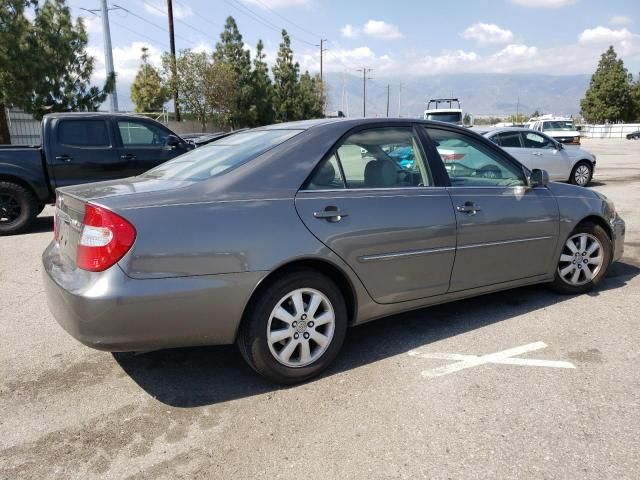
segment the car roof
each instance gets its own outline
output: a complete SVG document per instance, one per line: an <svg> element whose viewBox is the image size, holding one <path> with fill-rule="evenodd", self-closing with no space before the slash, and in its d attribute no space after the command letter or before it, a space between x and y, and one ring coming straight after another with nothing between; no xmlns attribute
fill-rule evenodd
<svg viewBox="0 0 640 480"><path fill-rule="evenodd" d="M529 128L523 127L498 127L481 133L485 136L485 135L507 132L531 132L539 134L540 132Z"/></svg>

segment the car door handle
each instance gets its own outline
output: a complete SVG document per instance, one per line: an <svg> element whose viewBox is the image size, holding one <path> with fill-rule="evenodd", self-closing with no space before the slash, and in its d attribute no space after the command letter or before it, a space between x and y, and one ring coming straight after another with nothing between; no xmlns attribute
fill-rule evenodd
<svg viewBox="0 0 640 480"><path fill-rule="evenodd" d="M72 159L73 158L69 155L65 155L67 154L63 155L57 156L54 158L59 161L70 162Z"/></svg>
<svg viewBox="0 0 640 480"><path fill-rule="evenodd" d="M470 215L474 215L479 211L482 209L479 206L472 202L465 202L463 205L455 207L458 212L465 213Z"/></svg>
<svg viewBox="0 0 640 480"><path fill-rule="evenodd" d="M129 154L131 153L127 154L123 154L119 157L123 160L135 160L136 158L137 157L133 154Z"/></svg>
<svg viewBox="0 0 640 480"><path fill-rule="evenodd" d="M542 156L544 155L540 152L533 152L532 154L535 156Z"/></svg>
<svg viewBox="0 0 640 480"><path fill-rule="evenodd" d="M329 206L324 209L325 210L314 212L314 217L318 219L324 219L330 222L338 222L340 221L349 214L341 210L334 206Z"/></svg>

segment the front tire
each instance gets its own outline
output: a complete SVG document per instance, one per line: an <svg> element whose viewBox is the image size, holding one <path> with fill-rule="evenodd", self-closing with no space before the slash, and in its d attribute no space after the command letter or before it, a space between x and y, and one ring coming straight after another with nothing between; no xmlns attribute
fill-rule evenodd
<svg viewBox="0 0 640 480"><path fill-rule="evenodd" d="M572 170L570 179L570 183L580 186L584 187L588 185L592 179L593 173L593 165L589 162L584 160L577 163Z"/></svg>
<svg viewBox="0 0 640 480"><path fill-rule="evenodd" d="M10 182L0 182L0 236L17 234L26 230L37 216L40 212L39 203L35 196L26 188L21 185Z"/></svg>
<svg viewBox="0 0 640 480"><path fill-rule="evenodd" d="M611 262L612 252L611 240L603 228L599 225L589 222L578 226L571 234L565 243L558 262L554 280L551 285L555 291L565 294L580 294L588 292L601 282L605 276Z"/></svg>
<svg viewBox="0 0 640 480"><path fill-rule="evenodd" d="M238 337L238 346L243 357L254 370L271 381L281 384L292 384L305 381L317 375L329 366L337 356L345 339L347 324L347 312L343 295L331 279L316 271L304 269L294 271L274 281L252 301L242 323Z"/></svg>

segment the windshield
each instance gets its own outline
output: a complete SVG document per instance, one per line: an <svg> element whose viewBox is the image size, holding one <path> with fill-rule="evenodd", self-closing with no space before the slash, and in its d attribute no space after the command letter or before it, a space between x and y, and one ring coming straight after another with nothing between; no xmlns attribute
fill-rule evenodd
<svg viewBox="0 0 640 480"><path fill-rule="evenodd" d="M303 130L257 130L234 134L193 150L144 173L141 177L154 179L173 180L202 181L223 173L236 166L249 161L301 132Z"/></svg>
<svg viewBox="0 0 640 480"><path fill-rule="evenodd" d="M572 131L576 130L574 124L570 121L548 121L544 123L544 129L547 130Z"/></svg>
<svg viewBox="0 0 640 480"><path fill-rule="evenodd" d="M462 122L462 113L458 112L431 112L425 114L425 120L433 120L451 123L458 123Z"/></svg>

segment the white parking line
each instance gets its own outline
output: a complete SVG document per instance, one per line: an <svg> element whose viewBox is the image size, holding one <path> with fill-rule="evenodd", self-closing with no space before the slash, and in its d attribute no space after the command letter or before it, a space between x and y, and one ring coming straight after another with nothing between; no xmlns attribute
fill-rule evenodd
<svg viewBox="0 0 640 480"><path fill-rule="evenodd" d="M445 375L469 368L489 363L500 364L528 366L558 368L567 368L571 369L576 368L572 363L563 361L554 361L534 359L511 358L525 353L546 348L548 346L543 342L536 342L489 354L480 356L448 353L431 353L427 352L423 353L417 350L408 351L408 355L420 358L431 359L451 360L457 362L451 364L421 372L422 377L433 378Z"/></svg>

